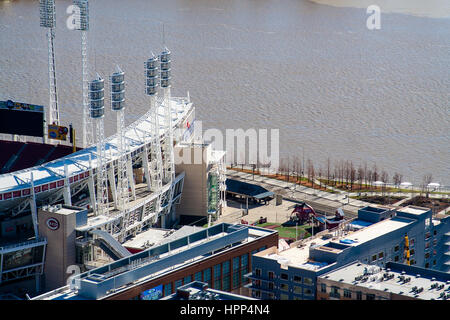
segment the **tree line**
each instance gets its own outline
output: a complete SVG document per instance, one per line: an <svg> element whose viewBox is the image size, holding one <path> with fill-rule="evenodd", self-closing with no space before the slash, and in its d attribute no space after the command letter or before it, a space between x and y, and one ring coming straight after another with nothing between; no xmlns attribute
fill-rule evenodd
<svg viewBox="0 0 450 320"><path fill-rule="evenodd" d="M294 179L297 183L303 178L307 178L313 185L318 183L321 188L323 183L331 186L353 190L355 185L358 185L360 190L363 185L369 189L373 189L379 185L382 191L386 190L387 184L392 183L398 190L403 180L403 174L396 172L390 177L387 171L374 164L370 167L367 163L355 165L353 161L345 160L336 160L332 161L330 157L327 158L325 165L317 165L310 159L305 160L297 156L293 156L280 159L280 164L276 172L272 172L277 176L285 176L287 181ZM426 192L428 184L432 182L432 174L428 173L423 176L420 186L422 192ZM257 164L252 165L254 172L271 165ZM235 164L233 165L241 165L243 170L245 164Z"/></svg>

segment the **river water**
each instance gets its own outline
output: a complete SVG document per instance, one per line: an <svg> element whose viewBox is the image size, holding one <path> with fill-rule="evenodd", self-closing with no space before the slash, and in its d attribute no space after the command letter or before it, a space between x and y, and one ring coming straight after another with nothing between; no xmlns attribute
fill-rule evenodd
<svg viewBox="0 0 450 320"><path fill-rule="evenodd" d="M327 156L333 160L351 160L357 165L365 162L387 171L391 177L394 172L402 173L405 181L419 183L425 173L432 173L434 182L450 185L450 114L450 20L446 5L439 6L439 0L430 1L436 8L426 7L422 15L420 7L410 9L382 8L380 30L368 30L366 8L346 0L338 7L303 0L151 0L97 0L90 3L89 66L105 77L113 72L117 63L126 72L127 90L127 124L147 111L148 101L144 93L143 63L152 49L157 55L163 43L172 51L173 95L182 96L188 91L196 107L197 120L203 120L203 129L271 128L280 130L280 153L284 156L298 156L312 159L316 166L325 166ZM47 46L45 30L39 27L38 0L0 1L0 98L48 106ZM81 142L81 75L80 32L67 29L67 8L72 1L57 1L56 60L60 115L66 125L70 122L79 128L78 138ZM105 126L107 136L115 132L115 119L108 109Z"/></svg>

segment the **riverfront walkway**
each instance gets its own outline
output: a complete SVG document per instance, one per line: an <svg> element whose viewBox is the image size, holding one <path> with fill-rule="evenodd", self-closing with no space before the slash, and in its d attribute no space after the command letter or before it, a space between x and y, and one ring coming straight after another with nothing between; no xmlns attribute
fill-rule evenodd
<svg viewBox="0 0 450 320"><path fill-rule="evenodd" d="M304 201L311 205L317 213L334 216L336 209L341 208L349 219L357 216L358 209L367 206L373 206L375 204L350 198L359 194L354 192L347 192L335 188L329 187L334 193L323 191L284 181L255 174L238 171L231 169L227 169L226 173L229 178L243 181L259 185L275 193L283 196L283 204L280 206L275 206L275 200L272 200L268 206L254 206L249 204L249 215L242 218L251 223L262 217L268 217L268 221L273 222L284 222L290 215L296 202L300 201ZM230 202L231 206L224 209L221 220L228 222L239 222L242 216L241 208L237 206L235 202ZM386 192L383 194L395 197L406 197L391 206L398 206L412 197L417 195L417 193ZM369 196L381 195L381 192L363 192L361 194ZM448 209L445 209L437 214L446 214ZM242 204L242 208L245 208L245 204ZM434 198L440 195L433 195ZM320 182L316 181L317 185Z"/></svg>
<svg viewBox="0 0 450 320"><path fill-rule="evenodd" d="M318 190L280 180L238 171L227 169L227 177L259 185L277 194L282 195L285 199L293 201L304 201L311 205L318 213L325 213L328 215L334 215L337 208L342 208L347 217L356 217L358 209L372 204L371 203L349 198L345 192L337 193L332 193Z"/></svg>

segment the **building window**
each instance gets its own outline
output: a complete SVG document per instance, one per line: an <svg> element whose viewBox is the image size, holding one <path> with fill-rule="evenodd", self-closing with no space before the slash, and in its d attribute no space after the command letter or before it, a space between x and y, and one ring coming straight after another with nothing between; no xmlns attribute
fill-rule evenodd
<svg viewBox="0 0 450 320"><path fill-rule="evenodd" d="M222 263L222 267L223 269L222 271L223 275L227 275L230 274L230 262L228 261L226 261Z"/></svg>
<svg viewBox="0 0 450 320"><path fill-rule="evenodd" d="M425 239L429 239L431 237L431 233L430 232L426 232L425 237Z"/></svg>
<svg viewBox="0 0 450 320"><path fill-rule="evenodd" d="M174 284L175 289L176 289L182 285L182 279L178 279L180 280L175 281L175 286Z"/></svg>
<svg viewBox="0 0 450 320"><path fill-rule="evenodd" d="M188 283L192 282L192 277L190 276L188 276L184 278L184 284L188 284Z"/></svg>
<svg viewBox="0 0 450 320"><path fill-rule="evenodd" d="M214 289L221 290L221 266L222 265L218 264L213 267L214 277Z"/></svg>
<svg viewBox="0 0 450 320"><path fill-rule="evenodd" d="M295 294L302 294L302 288L298 286L294 286L293 291Z"/></svg>
<svg viewBox="0 0 450 320"><path fill-rule="evenodd" d="M434 230L433 233L436 237L437 234L437 230Z"/></svg>
<svg viewBox="0 0 450 320"><path fill-rule="evenodd" d="M384 252L380 252L378 255L378 259L383 259L384 255Z"/></svg>
<svg viewBox="0 0 450 320"><path fill-rule="evenodd" d="M426 262L425 267L425 268L429 268L430 267L428 262L427 264Z"/></svg>
<svg viewBox="0 0 450 320"><path fill-rule="evenodd" d="M172 294L172 284L170 283L165 285L164 286L164 296L168 296L168 295Z"/></svg>
<svg viewBox="0 0 450 320"><path fill-rule="evenodd" d="M343 294L345 298L350 298L352 297L351 292L350 290L346 289L345 288Z"/></svg>
<svg viewBox="0 0 450 320"><path fill-rule="evenodd" d="M425 243L425 249L428 249L430 246L430 242L429 241Z"/></svg>
<svg viewBox="0 0 450 320"><path fill-rule="evenodd" d="M321 286L321 292L326 293L327 292L327 288L326 284L322 283Z"/></svg>
<svg viewBox="0 0 450 320"><path fill-rule="evenodd" d="M359 291L357 292L356 293L356 299L358 300L362 300L362 293L363 292Z"/></svg>
<svg viewBox="0 0 450 320"><path fill-rule="evenodd" d="M235 289L239 287L239 272L235 273L233 273L233 281L232 285L233 289Z"/></svg>
<svg viewBox="0 0 450 320"><path fill-rule="evenodd" d="M372 262L377 260L377 255L373 255L371 260Z"/></svg>
<svg viewBox="0 0 450 320"><path fill-rule="evenodd" d="M234 257L233 260L233 271L238 270L239 268L239 257Z"/></svg>
<svg viewBox="0 0 450 320"><path fill-rule="evenodd" d="M289 286L286 284L282 284L284 283L280 284L280 290L284 291L288 291L289 290Z"/></svg>
<svg viewBox="0 0 450 320"><path fill-rule="evenodd" d="M433 265L436 265L436 260L433 260Z"/></svg>
<svg viewBox="0 0 450 320"><path fill-rule="evenodd" d="M219 278L220 279L215 279L214 282L214 289L218 290L222 290L221 285L221 279Z"/></svg>
<svg viewBox="0 0 450 320"><path fill-rule="evenodd" d="M305 288L304 291L304 295L311 296L309 295L313 295L313 292L311 288Z"/></svg>
<svg viewBox="0 0 450 320"><path fill-rule="evenodd" d="M397 246L399 245L395 246L394 251L395 252L399 251L399 246Z"/></svg>
<svg viewBox="0 0 450 320"><path fill-rule="evenodd" d="M244 254L242 255L241 256L241 283L243 284L248 282L248 280L249 279L245 278L245 275L248 271L248 254Z"/></svg>
<svg viewBox="0 0 450 320"><path fill-rule="evenodd" d="M410 253L411 256L415 254L415 250L413 248L412 250L411 248Z"/></svg>
<svg viewBox="0 0 450 320"><path fill-rule="evenodd" d="M415 260L411 259L410 261L410 265L412 265L416 264Z"/></svg>
<svg viewBox="0 0 450 320"><path fill-rule="evenodd" d="M415 239L410 239L410 244L409 242L410 247L414 246L415 244Z"/></svg>
<svg viewBox="0 0 450 320"><path fill-rule="evenodd" d="M273 282L269 282L268 285L269 290L273 290L274 288L274 283Z"/></svg>
<svg viewBox="0 0 450 320"><path fill-rule="evenodd" d="M426 254L425 252L425 257L427 260L430 256L430 253L428 252Z"/></svg>
<svg viewBox="0 0 450 320"><path fill-rule="evenodd" d="M259 298L257 299L261 298L261 291L257 290L254 290L253 292L254 294L254 298Z"/></svg>
<svg viewBox="0 0 450 320"><path fill-rule="evenodd" d="M399 261L399 256L395 256L394 259L395 262Z"/></svg>
<svg viewBox="0 0 450 320"><path fill-rule="evenodd" d="M338 287L332 286L331 289L329 296L335 298L340 298L340 294L339 289Z"/></svg>
<svg viewBox="0 0 450 320"><path fill-rule="evenodd" d="M268 295L269 299L273 300L274 298L274 293L269 293Z"/></svg>
<svg viewBox="0 0 450 320"><path fill-rule="evenodd" d="M306 285L311 285L313 284L313 280L311 278L305 277L304 276L303 283Z"/></svg>
<svg viewBox="0 0 450 320"><path fill-rule="evenodd" d="M298 276L294 276L293 279L293 281L297 283L301 283L302 281L302 277Z"/></svg>
<svg viewBox="0 0 450 320"><path fill-rule="evenodd" d="M194 278L195 280L196 281L202 281L202 273L201 271L196 273L195 274Z"/></svg>
<svg viewBox="0 0 450 320"><path fill-rule="evenodd" d="M270 278L271 280L274 279L274 272L270 271L268 273L269 280Z"/></svg>
<svg viewBox="0 0 450 320"><path fill-rule="evenodd" d="M211 268L206 268L208 269L205 269L203 273L204 277L203 283L204 282L208 283L209 286L211 286Z"/></svg>
<svg viewBox="0 0 450 320"><path fill-rule="evenodd" d="M288 280L288 274L282 273L281 272L280 278L283 280Z"/></svg>
<svg viewBox="0 0 450 320"><path fill-rule="evenodd" d="M373 294L366 294L366 300L375 300L375 295Z"/></svg>
<svg viewBox="0 0 450 320"><path fill-rule="evenodd" d="M255 276L260 277L262 272L261 269L257 268L255 270Z"/></svg>
<svg viewBox="0 0 450 320"><path fill-rule="evenodd" d="M259 280L254 280L253 283L254 286L257 287L261 287L261 281Z"/></svg>
<svg viewBox="0 0 450 320"><path fill-rule="evenodd" d="M214 279L217 279L221 277L221 268L220 264L218 264L214 266Z"/></svg>
<svg viewBox="0 0 450 320"><path fill-rule="evenodd" d="M225 291L229 291L230 289L230 276L229 274L223 277L223 283L222 290Z"/></svg>
<svg viewBox="0 0 450 320"><path fill-rule="evenodd" d="M289 300L289 296L286 294L280 294L280 300Z"/></svg>

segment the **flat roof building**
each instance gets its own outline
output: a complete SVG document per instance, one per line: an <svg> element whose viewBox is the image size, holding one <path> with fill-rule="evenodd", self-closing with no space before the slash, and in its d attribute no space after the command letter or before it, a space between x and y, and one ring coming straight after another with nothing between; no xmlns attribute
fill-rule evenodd
<svg viewBox="0 0 450 320"><path fill-rule="evenodd" d="M246 292L241 288L248 280L243 276L251 270L252 262L252 254L278 244L278 235L277 231L250 226L221 223L174 240L161 244L103 266L75 276L71 280L70 285L54 290L33 298L35 300L77 300L81 299L114 300L140 300L143 292L160 287L163 296L171 295L178 288L193 281L199 281L206 282L210 288L237 293Z"/></svg>
<svg viewBox="0 0 450 320"><path fill-rule="evenodd" d="M252 272L247 275L252 281L247 287L251 288L253 297L265 299L278 299L293 300L316 299L316 279L323 274L350 263L357 261L367 264L383 267L389 262L407 263L406 254L409 250L410 265L447 272L450 265L450 217L439 220L434 219L430 210L426 208L414 207L408 207L398 210L366 207L361 209L356 220L346 222L330 232L326 231L320 233L313 238L309 238L292 244L287 250L280 250L276 247L270 248L254 255Z"/></svg>
<svg viewBox="0 0 450 320"><path fill-rule="evenodd" d="M384 268L358 262L355 262L324 274L318 277L317 282L317 299L324 300L408 300L412 299L421 300L446 300L450 299L450 274L448 273L398 263L388 262Z"/></svg>

